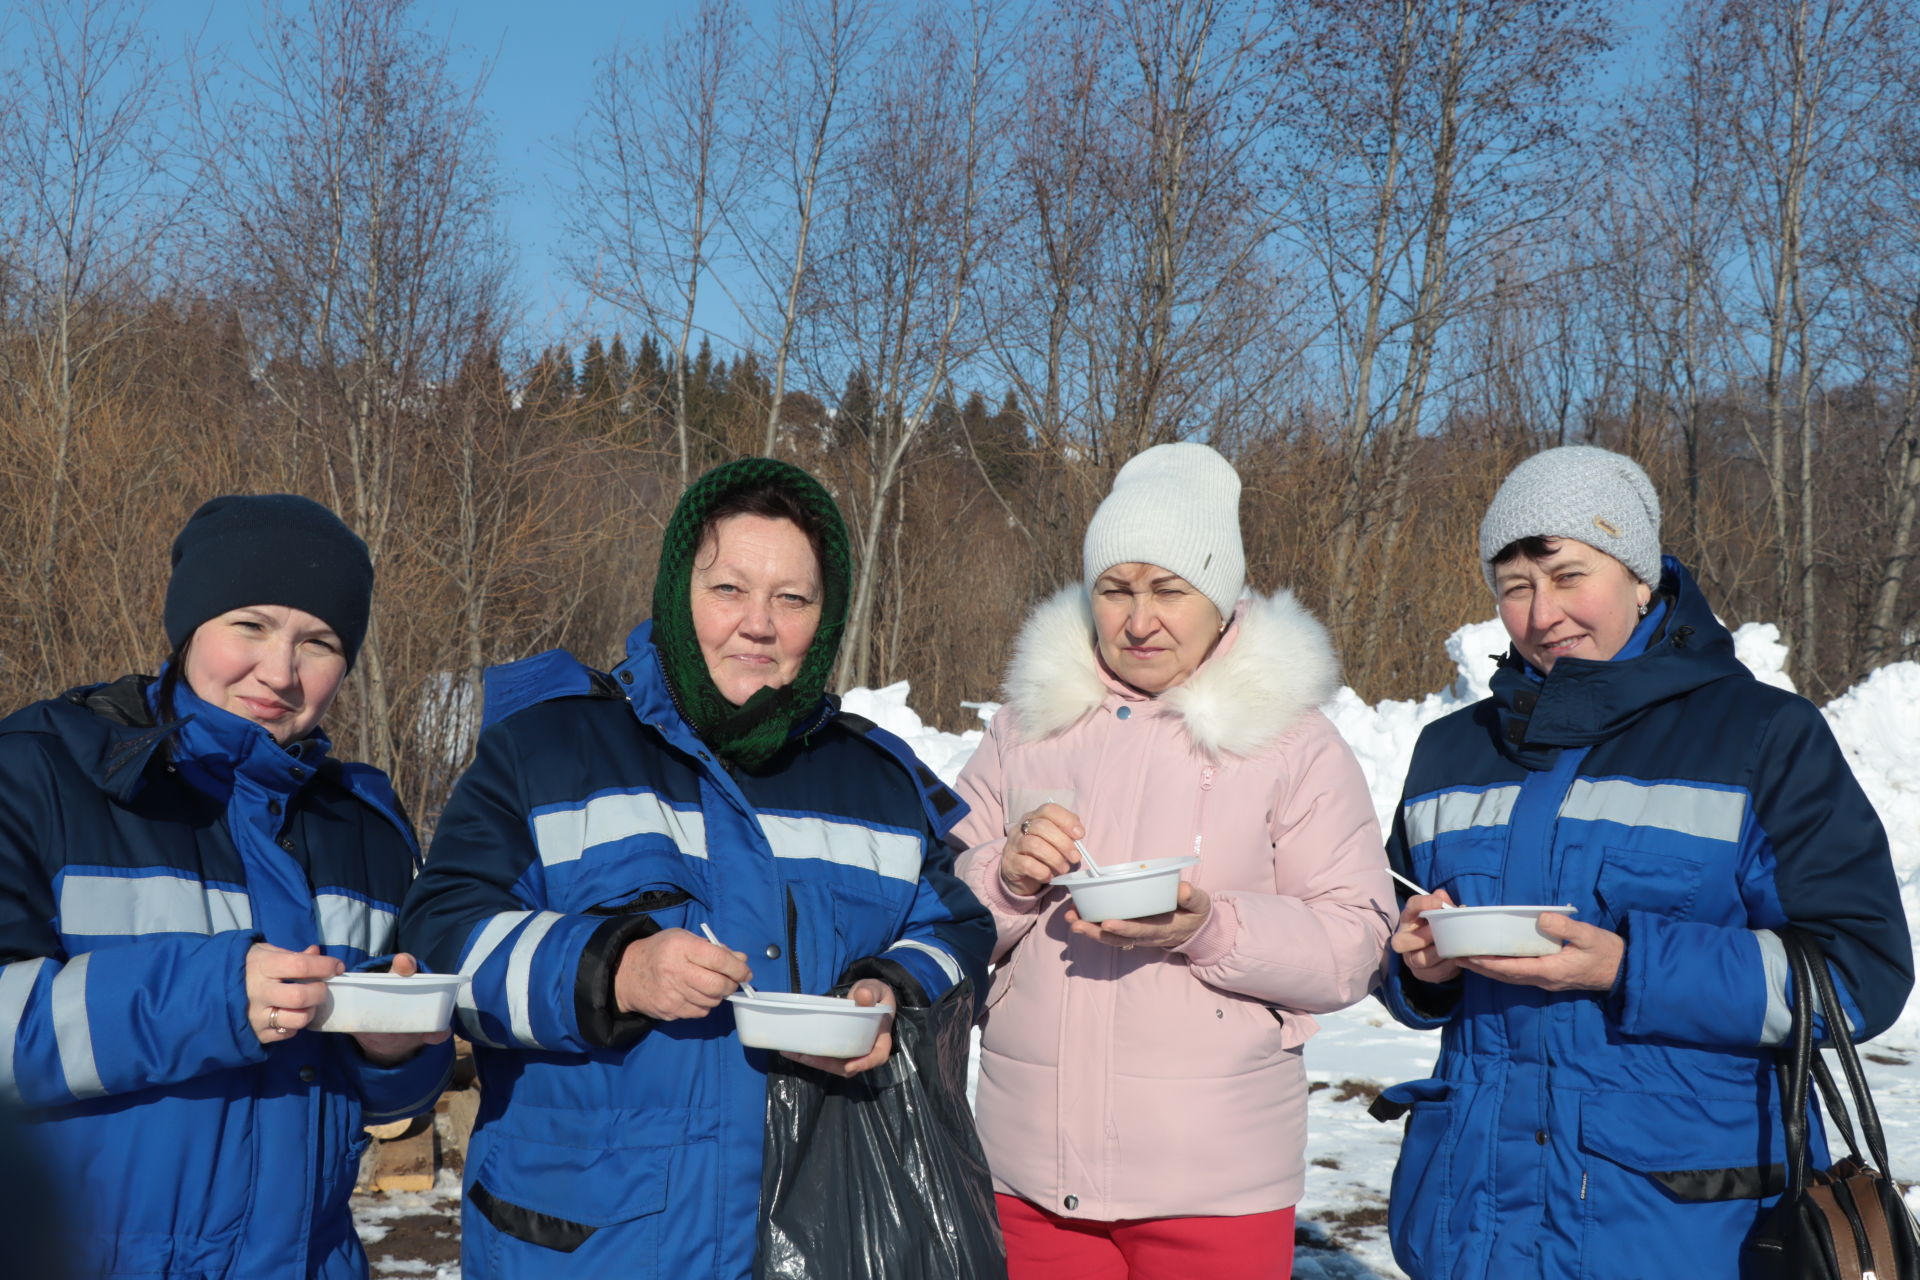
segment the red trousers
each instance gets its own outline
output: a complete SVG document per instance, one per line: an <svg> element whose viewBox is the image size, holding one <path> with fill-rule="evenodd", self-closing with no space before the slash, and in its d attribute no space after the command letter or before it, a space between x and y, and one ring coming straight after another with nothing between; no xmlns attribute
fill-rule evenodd
<svg viewBox="0 0 1920 1280"><path fill-rule="evenodd" d="M1163 1218L1097 1222L1060 1217L1019 1198L995 1195L1008 1256L1010 1280L1289 1280L1292 1270L1295 1213L1293 1209L1238 1216Z"/></svg>

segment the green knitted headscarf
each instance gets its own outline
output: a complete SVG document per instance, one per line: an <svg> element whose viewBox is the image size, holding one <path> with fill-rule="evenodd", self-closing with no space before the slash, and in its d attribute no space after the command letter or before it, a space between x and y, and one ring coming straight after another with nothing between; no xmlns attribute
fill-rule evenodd
<svg viewBox="0 0 1920 1280"><path fill-rule="evenodd" d="M745 458L718 466L697 479L680 498L666 529L654 588L652 641L679 709L702 740L723 758L750 770L762 766L787 742L797 722L817 711L835 663L847 615L851 581L851 555L844 522L832 497L814 477L794 465L768 458ZM744 706L731 705L712 682L691 616L691 578L703 528L710 514L735 495L762 489L774 489L794 500L819 526L824 594L819 628L791 685L758 690Z"/></svg>

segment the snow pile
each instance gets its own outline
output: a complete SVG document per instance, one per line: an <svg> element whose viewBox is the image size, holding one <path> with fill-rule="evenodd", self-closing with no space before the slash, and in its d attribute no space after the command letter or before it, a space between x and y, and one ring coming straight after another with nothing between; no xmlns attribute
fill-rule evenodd
<svg viewBox="0 0 1920 1280"><path fill-rule="evenodd" d="M1920 923L1920 664L1902 663L1882 668L1825 708L1826 715L1857 776L1888 830L1908 921ZM1445 643L1458 674L1448 688L1416 701L1383 701L1369 707L1349 688L1342 688L1324 708L1361 762L1384 833L1388 829L1418 734L1429 723L1486 696L1496 657L1508 648L1507 636L1497 619L1461 627ZM978 730L952 735L927 727L908 704L909 686L903 682L879 690L857 689L845 695L844 706L904 739L940 777L952 784L982 736ZM1733 633L1737 657L1763 682L1790 690L1794 687L1785 670L1788 650L1773 624L1745 623ZM1883 1043L1920 1048L1920 995L1915 996ZM993 704L979 704L981 719L991 718Z"/></svg>
<svg viewBox="0 0 1920 1280"><path fill-rule="evenodd" d="M1903 904L1910 928L1920 926L1920 664L1906 662L1883 667L1826 706L1824 712L1854 772L1887 829ZM1887 1042L1920 1047L1920 995L1909 999L1905 1011L1885 1038Z"/></svg>
<svg viewBox="0 0 1920 1280"><path fill-rule="evenodd" d="M983 737L981 729L954 735L929 728L908 705L909 683L904 681L876 690L857 687L842 696L844 710L872 721L879 727L906 741L918 757L951 786ZM975 704L983 721L991 718L995 704Z"/></svg>

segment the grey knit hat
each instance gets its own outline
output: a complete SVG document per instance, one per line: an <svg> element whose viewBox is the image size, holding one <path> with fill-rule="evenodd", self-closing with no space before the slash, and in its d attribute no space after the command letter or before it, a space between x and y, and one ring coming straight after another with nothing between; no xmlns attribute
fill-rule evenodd
<svg viewBox="0 0 1920 1280"><path fill-rule="evenodd" d="M1661 576L1660 503L1651 481L1642 468L1626 456L1593 446L1564 446L1543 451L1517 465L1502 484L1489 507L1480 528L1480 559L1490 589L1494 583L1492 558L1512 542L1529 537L1564 537L1584 542L1618 559L1644 583L1657 587Z"/></svg>
<svg viewBox="0 0 1920 1280"><path fill-rule="evenodd" d="M1239 522L1240 480L1232 465L1211 447L1197 443L1173 443L1150 447L1126 463L1088 525L1083 546L1083 578L1089 592L1100 575L1118 563L1148 563L1175 572L1211 599L1224 618L1230 618L1245 583L1245 562Z"/></svg>

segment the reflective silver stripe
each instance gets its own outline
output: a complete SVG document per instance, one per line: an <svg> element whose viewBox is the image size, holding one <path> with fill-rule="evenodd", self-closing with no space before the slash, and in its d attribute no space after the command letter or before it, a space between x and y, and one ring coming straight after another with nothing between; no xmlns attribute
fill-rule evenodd
<svg viewBox="0 0 1920 1280"><path fill-rule="evenodd" d="M61 932L70 936L95 937L183 933L204 935L252 927L251 905L246 892L209 887L196 878L171 875L119 876L68 873L62 877L58 905Z"/></svg>
<svg viewBox="0 0 1920 1280"><path fill-rule="evenodd" d="M18 1103L21 1099L14 1060L18 1029L40 972L49 962L44 956L0 966L0 1100Z"/></svg>
<svg viewBox="0 0 1920 1280"><path fill-rule="evenodd" d="M776 858L817 859L871 871L885 877L912 882L918 880L923 859L922 841L915 835L877 830L853 823L838 822L823 818L762 814L758 818Z"/></svg>
<svg viewBox="0 0 1920 1280"><path fill-rule="evenodd" d="M580 806L538 814L532 820L535 841L543 866L554 866L579 859L588 848L640 835L667 836L686 857L708 857L704 815L697 809L679 809L665 803L653 792L637 792L597 796Z"/></svg>
<svg viewBox="0 0 1920 1280"><path fill-rule="evenodd" d="M887 950L911 949L925 953L932 958L952 983L957 984L961 981L963 975L956 961L944 950L917 940L904 939L890 946Z"/></svg>
<svg viewBox="0 0 1920 1280"><path fill-rule="evenodd" d="M1405 807L1405 826L1409 846L1427 843L1442 834L1478 827L1498 826L1507 824L1520 791L1519 785L1507 785L1480 791L1457 791L1427 798Z"/></svg>
<svg viewBox="0 0 1920 1280"><path fill-rule="evenodd" d="M1775 1046L1785 1043L1791 1031L1792 1013L1788 991L1790 964L1781 941L1773 931L1756 929L1753 934L1760 947L1767 993L1766 1010L1758 1043L1763 1046Z"/></svg>
<svg viewBox="0 0 1920 1280"><path fill-rule="evenodd" d="M393 934L396 917L394 913L345 895L323 893L315 895L321 941L324 946L342 946L356 948L370 955L382 954Z"/></svg>
<svg viewBox="0 0 1920 1280"><path fill-rule="evenodd" d="M1645 784L1624 780L1613 779L1600 781L1576 780L1569 789L1558 815L1562 819L1603 820L1629 826L1656 828L1730 843L1739 839L1748 800L1743 791L1711 789L1680 783Z"/></svg>
<svg viewBox="0 0 1920 1280"><path fill-rule="evenodd" d="M553 926L563 918L559 912L538 912L521 933L509 955L506 979L506 994L511 1032L521 1043L536 1048L545 1048L534 1035L531 1026L531 982L533 957L540 943Z"/></svg>
<svg viewBox="0 0 1920 1280"><path fill-rule="evenodd" d="M88 952L70 960L52 982L49 1003L58 1054L67 1088L77 1100L103 1095L106 1091L96 1066L86 1000L86 981L89 964L94 953Z"/></svg>
<svg viewBox="0 0 1920 1280"><path fill-rule="evenodd" d="M495 1048L505 1047L483 1034L473 992L475 987L474 976L503 940L515 927L532 915L533 911L514 911L495 915L482 927L459 970L460 975L470 980L459 988L456 1001L458 1014L471 1040Z"/></svg>

